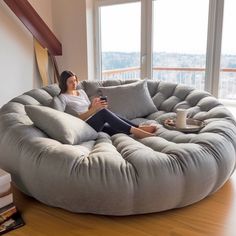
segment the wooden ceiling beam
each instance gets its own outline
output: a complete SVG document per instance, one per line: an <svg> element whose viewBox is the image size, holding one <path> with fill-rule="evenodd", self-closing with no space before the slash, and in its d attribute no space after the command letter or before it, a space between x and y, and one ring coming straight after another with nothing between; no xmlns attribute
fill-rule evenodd
<svg viewBox="0 0 236 236"><path fill-rule="evenodd" d="M44 48L47 48L50 54L55 56L60 55L62 55L62 46L60 42L53 33L47 25L32 6L27 0L4 0L4 1L8 6L15 14L27 28L32 34L40 43Z"/></svg>

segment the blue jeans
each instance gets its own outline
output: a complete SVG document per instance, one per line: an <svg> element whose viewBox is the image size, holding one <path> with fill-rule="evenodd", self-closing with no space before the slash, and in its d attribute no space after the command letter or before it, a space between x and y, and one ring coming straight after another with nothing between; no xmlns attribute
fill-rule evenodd
<svg viewBox="0 0 236 236"><path fill-rule="evenodd" d="M125 118L118 115L105 108L103 108L86 120L87 123L98 132L100 131L108 133L109 135L113 135L119 133L131 134L130 133L130 129L132 126L137 127L139 126L126 119Z"/></svg>

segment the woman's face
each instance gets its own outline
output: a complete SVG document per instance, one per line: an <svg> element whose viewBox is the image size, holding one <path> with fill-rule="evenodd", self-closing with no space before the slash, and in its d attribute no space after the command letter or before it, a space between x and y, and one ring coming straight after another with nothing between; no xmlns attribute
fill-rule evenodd
<svg viewBox="0 0 236 236"><path fill-rule="evenodd" d="M75 76L72 76L68 78L66 82L67 84L67 90L71 91L69 90L75 90L77 87L78 82L77 81Z"/></svg>

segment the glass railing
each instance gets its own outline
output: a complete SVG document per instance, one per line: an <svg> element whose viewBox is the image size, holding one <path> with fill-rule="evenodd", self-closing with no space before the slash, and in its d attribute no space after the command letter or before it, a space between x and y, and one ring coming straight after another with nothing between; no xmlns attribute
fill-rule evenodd
<svg viewBox="0 0 236 236"><path fill-rule="evenodd" d="M220 73L219 88L219 98L224 99L231 100L235 100L236 102L236 68L223 68L225 69L221 69Z"/></svg>
<svg viewBox="0 0 236 236"><path fill-rule="evenodd" d="M200 89L204 89L204 85L205 69L203 68L180 68L160 67L154 67L153 70L153 79L155 79L168 82L172 82L186 85L194 87ZM103 71L102 76L103 80L110 79L136 79L140 77L140 68L138 67L134 67L130 68L127 68Z"/></svg>
<svg viewBox="0 0 236 236"><path fill-rule="evenodd" d="M181 84L196 88L204 91L205 75L205 68L187 68L181 67L183 68L173 67L153 67L153 79ZM219 98L226 99L236 99L236 68L222 68L220 74L221 72L221 77L219 87ZM126 68L110 70L106 70L102 72L102 77L104 80L111 79L138 79L140 76L140 67L129 67L131 68Z"/></svg>

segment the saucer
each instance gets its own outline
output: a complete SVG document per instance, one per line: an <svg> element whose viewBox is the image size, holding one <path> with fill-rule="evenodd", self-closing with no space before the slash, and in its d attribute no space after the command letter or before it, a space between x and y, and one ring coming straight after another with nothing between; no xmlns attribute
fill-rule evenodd
<svg viewBox="0 0 236 236"><path fill-rule="evenodd" d="M181 131L181 132L190 133L197 132L201 130L205 125L205 123L206 122L195 119L189 118L186 119L186 127L184 128L178 128L175 126L176 118L172 119L169 118L165 120L163 124L165 128L172 130Z"/></svg>

